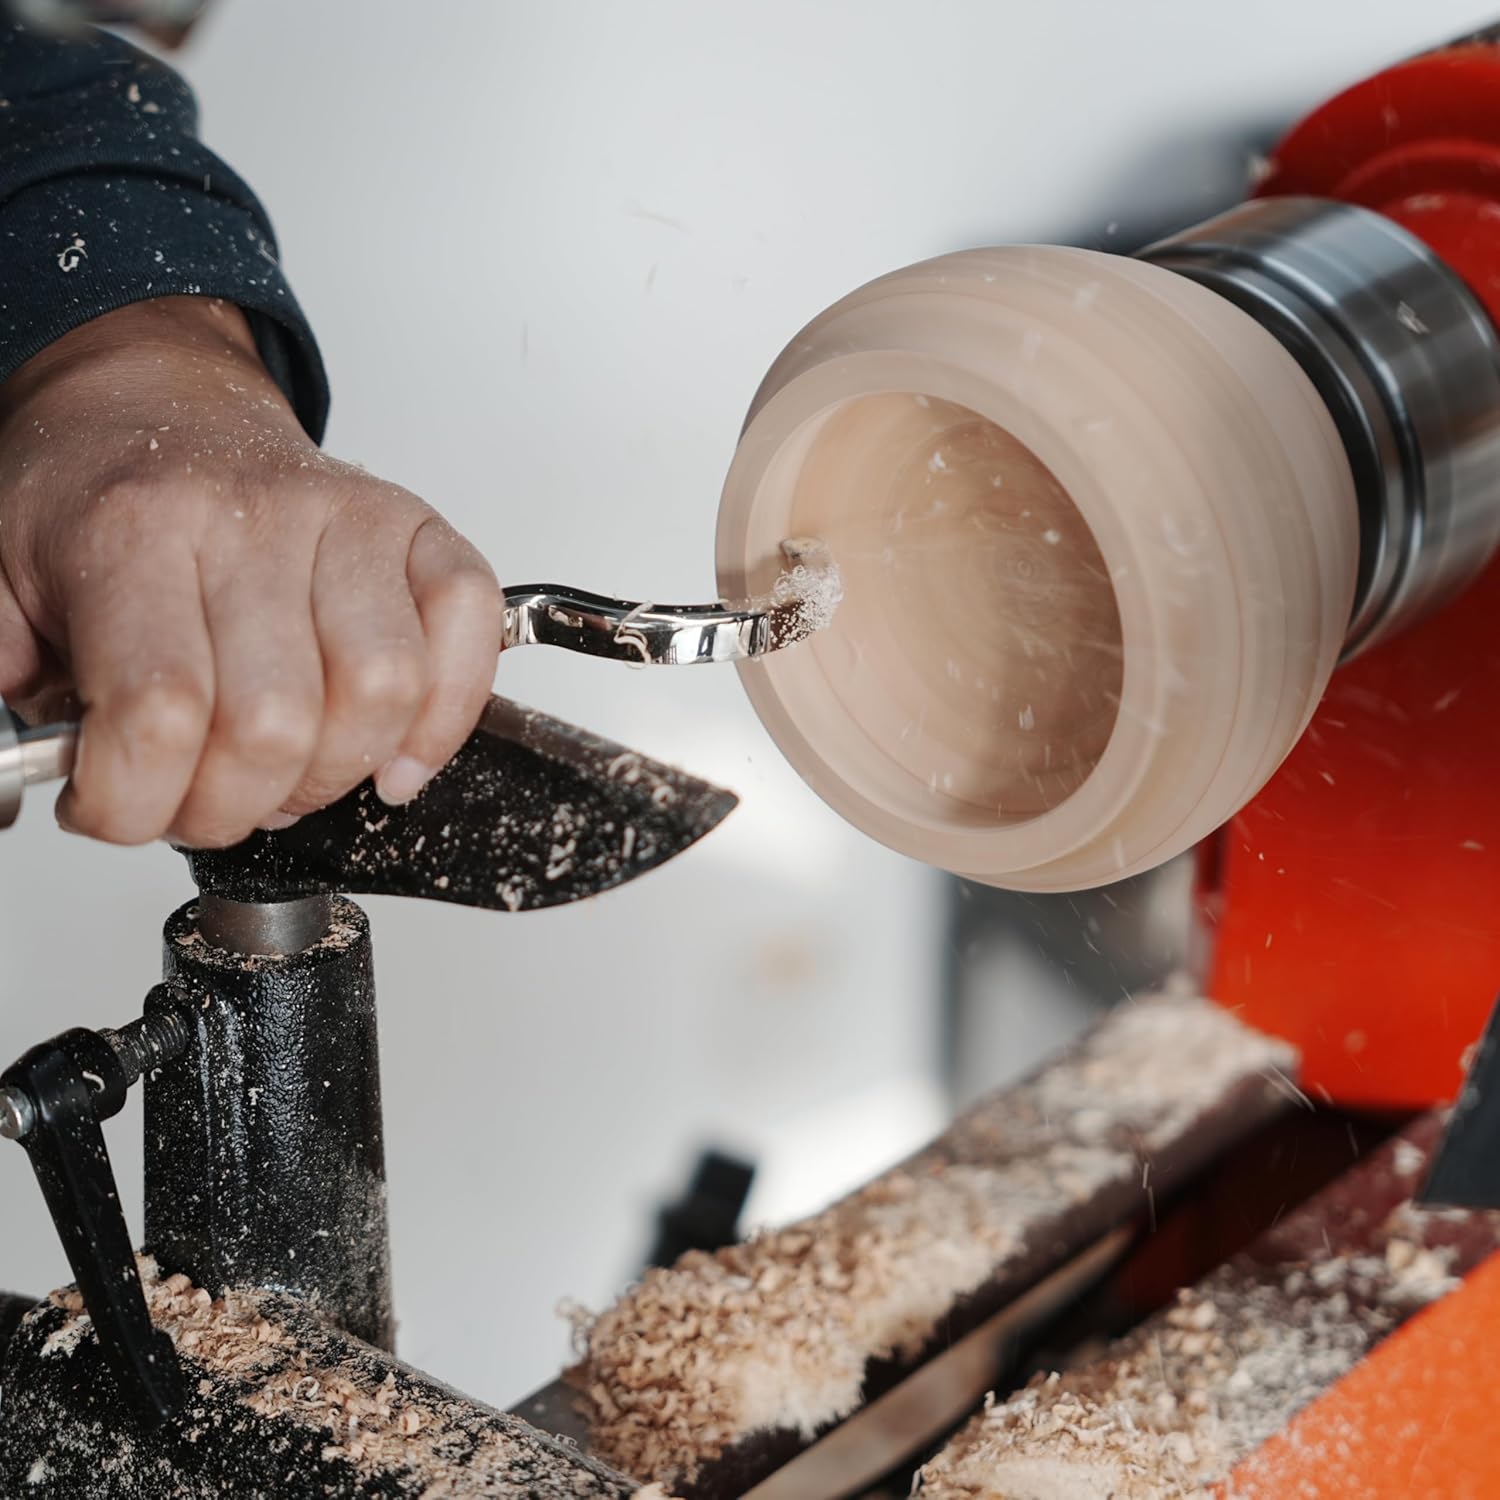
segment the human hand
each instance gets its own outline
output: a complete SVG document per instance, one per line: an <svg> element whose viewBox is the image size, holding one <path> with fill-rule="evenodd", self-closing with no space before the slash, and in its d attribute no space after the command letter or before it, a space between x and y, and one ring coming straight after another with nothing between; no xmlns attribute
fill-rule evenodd
<svg viewBox="0 0 1500 1500"><path fill-rule="evenodd" d="M70 695L83 715L77 763L57 807L64 827L125 845L166 837L190 845L219 847L327 804L371 774L387 802L408 801L465 740L485 702L501 640L503 599L490 568L468 542L414 494L326 456L312 443L258 358L244 315L222 302L182 297L130 306L94 320L47 347L0 388L0 695L26 713Z"/></svg>

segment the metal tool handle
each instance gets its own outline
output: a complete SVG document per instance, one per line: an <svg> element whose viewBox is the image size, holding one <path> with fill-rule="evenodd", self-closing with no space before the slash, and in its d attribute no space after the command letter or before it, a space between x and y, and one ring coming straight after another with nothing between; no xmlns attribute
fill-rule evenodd
<svg viewBox="0 0 1500 1500"><path fill-rule="evenodd" d="M32 784L65 779L70 774L74 761L78 731L78 724L66 722L28 727L9 710L0 699L0 829L9 827L17 817L25 787Z"/></svg>

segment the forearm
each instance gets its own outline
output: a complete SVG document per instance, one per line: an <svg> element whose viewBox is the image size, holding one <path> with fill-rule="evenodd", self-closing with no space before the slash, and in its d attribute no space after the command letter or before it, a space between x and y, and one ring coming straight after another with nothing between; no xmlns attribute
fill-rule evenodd
<svg viewBox="0 0 1500 1500"><path fill-rule="evenodd" d="M255 196L237 175L198 140L196 106L185 84L173 71L111 36L61 42L10 23L0 28L0 219L0 381L4 381L66 333L108 313L150 299L181 296L219 297L243 310L262 361L314 439L321 437L327 409L327 388L315 342L279 266L269 221Z"/></svg>
<svg viewBox="0 0 1500 1500"><path fill-rule="evenodd" d="M129 844L167 834L181 842L218 845L325 804L370 775L387 802L409 801L461 744L482 709L501 641L503 600L487 563L421 499L318 450L328 398L316 347L278 266L268 222L249 189L197 140L194 101L177 75L108 36L69 45L0 24L0 640L0 696L47 700L66 691L83 711L79 754L58 817L78 831Z"/></svg>

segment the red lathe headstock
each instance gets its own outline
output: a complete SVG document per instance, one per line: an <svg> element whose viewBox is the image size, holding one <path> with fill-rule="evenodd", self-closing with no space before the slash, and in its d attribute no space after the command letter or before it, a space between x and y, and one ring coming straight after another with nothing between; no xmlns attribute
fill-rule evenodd
<svg viewBox="0 0 1500 1500"><path fill-rule="evenodd" d="M1210 991L1252 1024L1294 1040L1304 1054L1304 1085L1345 1105L1420 1107L1453 1098L1462 1079L1461 1059L1482 1029L1500 982L1500 566L1496 563L1452 605L1337 671L1308 732L1274 778L1202 855L1203 910L1217 932ZM1460 275L1494 318L1500 318L1500 45L1483 40L1424 55L1360 83L1311 114L1276 149L1260 193L1336 198L1381 212L1421 238Z"/></svg>

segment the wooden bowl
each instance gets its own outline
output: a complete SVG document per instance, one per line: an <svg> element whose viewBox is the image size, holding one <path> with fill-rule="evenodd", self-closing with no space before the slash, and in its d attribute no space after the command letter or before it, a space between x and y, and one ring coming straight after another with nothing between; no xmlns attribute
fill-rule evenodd
<svg viewBox="0 0 1500 1500"><path fill-rule="evenodd" d="M1010 889L1067 890L1102 884L1164 862L1231 817L1265 782L1304 729L1340 654L1354 596L1359 535L1352 477L1331 417L1291 355L1244 312L1177 274L1124 258L1050 246L969 251L906 268L859 289L814 320L782 353L757 394L725 485L718 525L718 582L725 598L765 592L780 570L782 537L821 536L841 569L846 595L832 626L801 646L740 668L754 706L790 762L834 809L880 842L934 865Z"/></svg>

